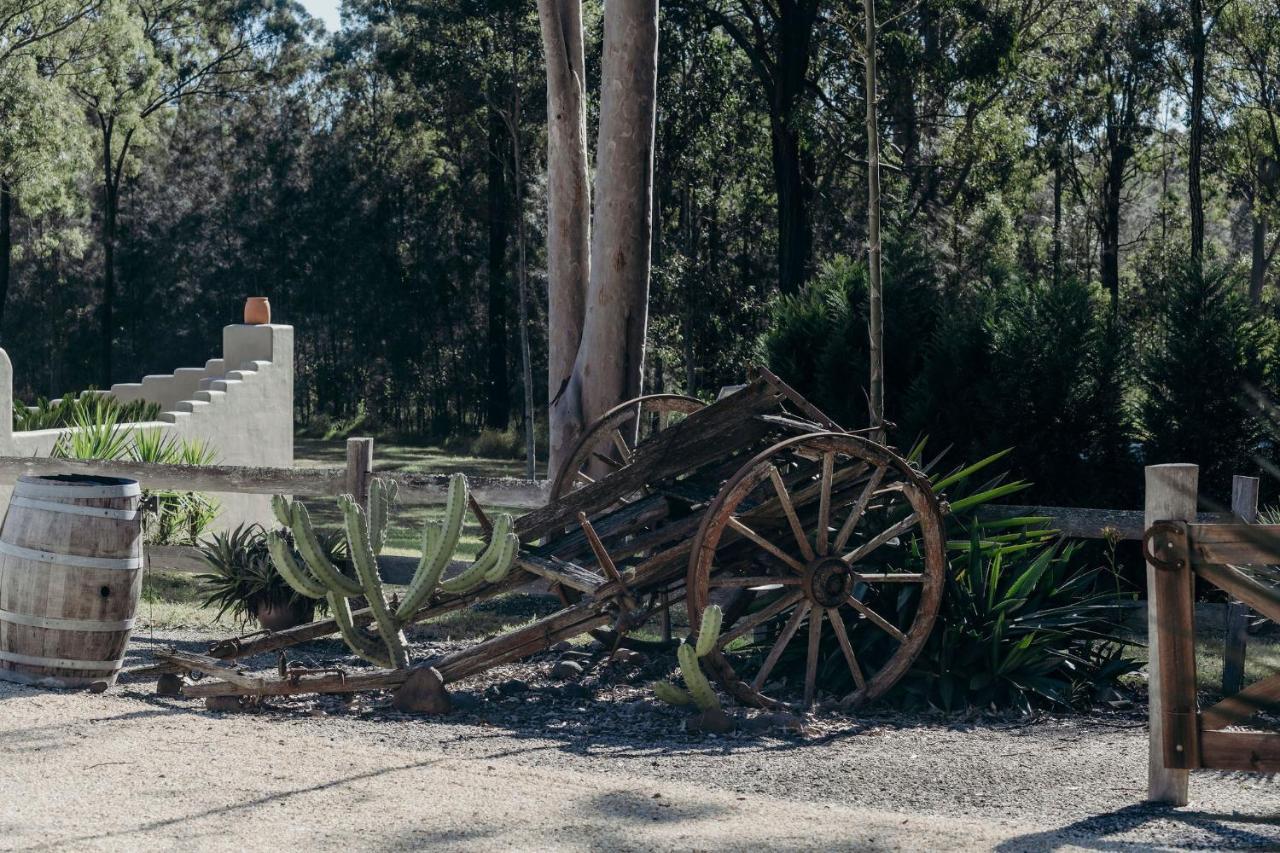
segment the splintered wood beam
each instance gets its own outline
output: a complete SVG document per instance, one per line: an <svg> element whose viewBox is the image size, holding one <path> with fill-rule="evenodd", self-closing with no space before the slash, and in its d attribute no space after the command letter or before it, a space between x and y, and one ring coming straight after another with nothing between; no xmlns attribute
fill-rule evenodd
<svg viewBox="0 0 1280 853"><path fill-rule="evenodd" d="M194 671L221 679L232 684L249 689L255 689L260 687L266 682L262 677L250 675L228 666L221 660L205 655L174 650L162 650L155 653L156 657L166 661L185 671Z"/></svg>

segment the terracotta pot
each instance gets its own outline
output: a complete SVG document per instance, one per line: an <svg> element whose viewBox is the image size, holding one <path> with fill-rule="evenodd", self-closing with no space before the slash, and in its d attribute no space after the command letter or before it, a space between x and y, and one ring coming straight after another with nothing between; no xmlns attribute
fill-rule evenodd
<svg viewBox="0 0 1280 853"><path fill-rule="evenodd" d="M246 299L244 310L244 323L248 325L262 325L271 323L271 312L268 297L250 297Z"/></svg>
<svg viewBox="0 0 1280 853"><path fill-rule="evenodd" d="M314 616L314 602L298 601L292 604L263 601L256 604L253 609L252 614L263 630L280 631L310 622Z"/></svg>

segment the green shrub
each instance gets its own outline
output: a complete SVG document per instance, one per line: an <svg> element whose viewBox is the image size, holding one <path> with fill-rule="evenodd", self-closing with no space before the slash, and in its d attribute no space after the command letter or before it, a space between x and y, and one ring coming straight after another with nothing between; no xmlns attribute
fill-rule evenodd
<svg viewBox="0 0 1280 853"><path fill-rule="evenodd" d="M1160 306L1142 357L1142 413L1146 431L1144 453L1147 463L1194 462L1200 466L1201 491L1210 494L1229 494L1231 476L1258 470L1253 456L1264 450L1265 422L1253 411L1249 402L1251 390L1265 391L1272 383L1278 333L1274 322L1257 314L1250 308L1242 275L1218 263L1198 267L1184 257L1174 256L1163 269L1163 278L1152 285Z"/></svg>
<svg viewBox="0 0 1280 853"><path fill-rule="evenodd" d="M323 599L314 600L298 595L279 574L271 560L264 530L260 525L239 526L229 533L215 533L199 545L201 559L209 566L210 571L197 576L206 597L202 607L218 606L217 619L229 612L241 624L256 616L262 605L308 609L313 607L321 612L327 612L327 604ZM321 546L334 564L341 565L346 561L345 539L338 531L317 531ZM291 533L283 531L286 541L293 547ZM299 563L304 559L294 549L294 557Z"/></svg>
<svg viewBox="0 0 1280 853"><path fill-rule="evenodd" d="M106 403L107 398L99 398L95 404L81 408L74 415L72 430L60 436L50 455L60 458L109 461L128 460L145 463L209 465L217 461L213 450L202 440L180 440L160 429L134 430L120 420L121 410ZM198 492L143 489L140 502L145 543L156 545L195 544L217 516L218 504L211 497Z"/></svg>
<svg viewBox="0 0 1280 853"><path fill-rule="evenodd" d="M42 397L37 399L36 405L30 407L18 401L14 401L14 431L28 431L63 428L73 426L87 412L101 408L110 409L116 422L125 423L157 421L162 410L159 404L143 400L121 403L113 397L88 393L80 396L69 394L52 401Z"/></svg>
<svg viewBox="0 0 1280 853"><path fill-rule="evenodd" d="M472 440L469 446L470 455L483 458L504 459L523 458L525 452L523 436L514 423L505 430L485 429Z"/></svg>

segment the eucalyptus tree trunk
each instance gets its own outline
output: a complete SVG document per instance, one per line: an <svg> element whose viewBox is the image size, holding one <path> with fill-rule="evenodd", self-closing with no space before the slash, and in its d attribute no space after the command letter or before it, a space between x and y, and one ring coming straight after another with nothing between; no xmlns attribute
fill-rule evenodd
<svg viewBox="0 0 1280 853"><path fill-rule="evenodd" d="M578 385L583 423L589 423L620 402L640 395L642 387L651 255L653 156L655 125L658 29L658 0L610 0L605 9L599 134L597 148L594 224L591 248L592 259L583 332L571 384Z"/></svg>
<svg viewBox="0 0 1280 853"><path fill-rule="evenodd" d="M594 226L587 183L581 7L580 0L538 0L548 72L548 181L549 401L550 449L547 472L553 476L584 426L616 404L641 393L651 253L653 158L656 100L658 0L612 0L605 6Z"/></svg>
<svg viewBox="0 0 1280 853"><path fill-rule="evenodd" d="M582 336L589 271L590 198L586 143L585 84L581 0L537 0L547 70L548 160L548 214L547 237L549 454L548 469L551 476L583 427L580 392L571 382Z"/></svg>
<svg viewBox="0 0 1280 853"><path fill-rule="evenodd" d="M1202 260L1205 229L1201 174L1204 127L1205 73L1207 38L1204 27L1204 12L1202 0L1190 0L1190 26L1191 77L1188 168L1188 190L1190 221L1190 251L1192 262L1198 265Z"/></svg>

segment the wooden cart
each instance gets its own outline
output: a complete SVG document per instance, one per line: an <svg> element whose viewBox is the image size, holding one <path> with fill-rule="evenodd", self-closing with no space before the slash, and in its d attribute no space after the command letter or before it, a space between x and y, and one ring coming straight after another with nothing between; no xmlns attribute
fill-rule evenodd
<svg viewBox="0 0 1280 853"><path fill-rule="evenodd" d="M749 382L709 405L678 395L652 395L616 407L587 430L556 477L550 503L515 520L522 544L515 571L504 582L468 595L440 595L420 610L417 619L436 617L543 577L562 597L564 608L525 627L425 662L448 684L590 631L613 644L632 641L639 632L669 638L669 610L682 602L694 627L711 602L726 612L717 650L704 659L727 692L743 703L764 708L813 701L821 692L854 705L880 696L902 676L921 649L936 617L944 583L944 509L925 476L884 445L841 428L777 377L759 368ZM187 696L268 695L395 688L414 670L285 673L278 679L205 680L182 688ZM280 648L334 632L333 622L325 620L288 631L228 641L213 648L210 657L221 661ZM777 663L802 648L804 679L774 680ZM177 671L183 667L169 662L150 671ZM205 670L216 676L225 668L216 661ZM803 627L808 642L791 643Z"/></svg>

